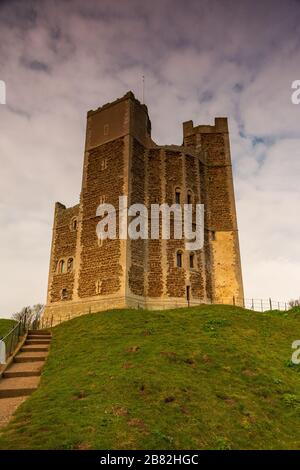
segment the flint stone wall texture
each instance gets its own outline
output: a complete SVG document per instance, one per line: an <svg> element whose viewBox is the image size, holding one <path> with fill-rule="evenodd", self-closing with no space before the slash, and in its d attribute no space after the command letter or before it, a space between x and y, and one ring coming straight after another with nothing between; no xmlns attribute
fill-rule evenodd
<svg viewBox="0 0 300 470"><path fill-rule="evenodd" d="M88 113L86 143L80 204L67 210L61 203L56 203L49 274L48 297L45 316L55 324L59 318L67 319L71 316L117 307L167 308L219 301L239 303L243 296L243 290L227 120L226 118L216 118L213 126L194 126L192 121L183 124L183 146L158 146L151 138L151 125L146 108L129 92L124 97ZM190 252L185 249L185 239L178 240L173 237L173 222L171 218L171 240L163 240L161 218L159 222L159 239L119 240L119 196L128 196L128 205L136 203L145 204L149 211L146 217L150 236L150 204L175 204L175 192L180 191L180 203L204 203L204 247L194 252L194 267L190 266ZM116 226L116 239L99 242L96 232L97 225L102 218L96 216L97 207L103 202L111 204L117 209ZM72 272L59 273L58 267L61 258L67 261L71 256L74 260ZM176 261L178 251L182 256L182 266L178 267ZM77 222L76 230L71 226L75 217ZM127 222L131 222L135 217L129 216ZM197 215L193 209L193 222Z"/></svg>
<svg viewBox="0 0 300 470"><path fill-rule="evenodd" d="M50 276L51 282L49 296L51 302L57 302L61 300L63 288L67 290L66 300L72 300L73 296L74 276L74 272L76 248L76 238L77 234L75 230L72 230L71 223L74 218L78 216L79 209L78 205L68 209L61 205L56 206L55 214L56 226L53 235L53 241L52 262L50 268ZM64 261L65 271L67 270L68 259L73 259L73 268L72 272L59 273L59 265L60 261Z"/></svg>
<svg viewBox="0 0 300 470"><path fill-rule="evenodd" d="M101 197L103 202L107 202L117 207L119 203L118 196L123 194L124 176L124 145L123 138L119 138L110 143L106 143L89 152L86 168L86 184L82 193L81 203L82 205L82 227L80 240L81 250L81 257L79 270L79 281L78 296L81 298L90 297L96 295L97 287L97 282L101 282L100 295L111 294L116 293L120 288L120 278L123 272L122 266L120 264L120 239L104 240L101 246L99 242L96 231L97 225L101 218L96 216L97 209L101 202ZM106 169L102 169L102 163L104 159L107 159L108 164Z"/></svg>

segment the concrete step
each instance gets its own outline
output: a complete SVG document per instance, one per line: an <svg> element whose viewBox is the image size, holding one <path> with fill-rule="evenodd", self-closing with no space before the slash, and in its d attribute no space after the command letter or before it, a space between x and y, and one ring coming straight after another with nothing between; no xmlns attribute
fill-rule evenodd
<svg viewBox="0 0 300 470"><path fill-rule="evenodd" d="M37 361L35 362L20 363L14 362L12 363L5 373L12 372L36 372L40 373L42 369L44 366L44 361Z"/></svg>
<svg viewBox="0 0 300 470"><path fill-rule="evenodd" d="M13 358L16 363L34 362L38 362L45 361L46 356L34 356L22 355L22 353Z"/></svg>
<svg viewBox="0 0 300 470"><path fill-rule="evenodd" d="M51 342L49 338L49 340L47 339L26 339L25 345L49 345Z"/></svg>
<svg viewBox="0 0 300 470"><path fill-rule="evenodd" d="M51 335L51 333L47 330L28 330L28 334L39 335Z"/></svg>
<svg viewBox="0 0 300 470"><path fill-rule="evenodd" d="M49 340L47 341L51 340L51 336L43 335L28 335L26 339L27 340Z"/></svg>
<svg viewBox="0 0 300 470"><path fill-rule="evenodd" d="M26 333L30 336L36 336L47 337L51 337L51 333L49 332L41 333L43 332L35 331L30 331L30 330Z"/></svg>
<svg viewBox="0 0 300 470"><path fill-rule="evenodd" d="M41 375L41 371L35 370L37 371L18 371L14 372L9 370L8 371L3 373L3 378L7 378L24 377L32 377L39 376Z"/></svg>
<svg viewBox="0 0 300 470"><path fill-rule="evenodd" d="M40 378L38 377L18 377L16 378L8 378L1 380L0 385L0 398L4 398L25 396L29 395L37 389Z"/></svg>
<svg viewBox="0 0 300 470"><path fill-rule="evenodd" d="M15 389L10 389L8 388L4 390L0 390L0 399L4 398L17 397L21 397L30 395L35 391L37 390L37 387L31 387L27 388ZM6 379L9 380L13 380L11 379Z"/></svg>
<svg viewBox="0 0 300 470"><path fill-rule="evenodd" d="M49 348L45 346L35 346L29 345L29 346L25 344L21 349L21 352L45 352L49 351Z"/></svg>
<svg viewBox="0 0 300 470"><path fill-rule="evenodd" d="M18 356L25 357L31 357L42 356L44 358L48 355L48 351L37 352L33 351L27 351L25 352L19 352L16 357L20 357Z"/></svg>
<svg viewBox="0 0 300 470"><path fill-rule="evenodd" d="M26 341L21 350L16 356L12 362L3 374L0 383L0 427L6 425L10 420L13 414L20 404L23 403L30 394L37 390L40 379L42 369L49 351L47 350L51 340L51 335L46 331L41 334L31 334L27 336Z"/></svg>

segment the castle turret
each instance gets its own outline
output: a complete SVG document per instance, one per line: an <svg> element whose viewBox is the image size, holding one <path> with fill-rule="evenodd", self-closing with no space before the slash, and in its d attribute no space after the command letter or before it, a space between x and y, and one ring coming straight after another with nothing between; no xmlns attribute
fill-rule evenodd
<svg viewBox="0 0 300 470"><path fill-rule="evenodd" d="M184 136L184 145L193 149L199 158L201 178L202 200L205 206L205 224L207 243L207 266L208 288L213 302L225 302L229 303L233 301L242 304L244 295L243 288L239 244L231 159L228 125L227 118L217 117L213 126L203 125L194 127L192 120L183 124Z"/></svg>

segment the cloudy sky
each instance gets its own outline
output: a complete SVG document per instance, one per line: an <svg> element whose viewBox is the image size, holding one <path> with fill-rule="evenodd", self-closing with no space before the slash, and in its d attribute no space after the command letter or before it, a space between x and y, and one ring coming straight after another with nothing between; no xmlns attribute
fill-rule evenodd
<svg viewBox="0 0 300 470"><path fill-rule="evenodd" d="M0 8L0 79L7 83L7 105L0 105L0 224L0 316L7 316L26 305L45 301L54 203L59 201L71 206L78 202L81 180L86 112L123 95L130 89L141 99L141 76L146 76L145 100L149 108L154 140L160 144L182 144L182 122L191 119L197 124L212 124L215 116L229 116L232 154L245 291L246 297L288 299L300 296L300 107L291 103L291 83L300 77L300 2L296 0L262 0L258 2L242 0L155 0L144 2L140 0L30 1L1 0Z"/></svg>

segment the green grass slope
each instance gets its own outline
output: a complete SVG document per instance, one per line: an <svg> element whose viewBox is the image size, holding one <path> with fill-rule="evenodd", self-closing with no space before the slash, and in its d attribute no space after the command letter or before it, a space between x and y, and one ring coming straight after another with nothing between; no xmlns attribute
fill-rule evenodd
<svg viewBox="0 0 300 470"><path fill-rule="evenodd" d="M0 339L2 338L12 329L16 322L14 321L16 320L8 319L0 319Z"/></svg>
<svg viewBox="0 0 300 470"><path fill-rule="evenodd" d="M44 369L40 387L18 410L9 426L4 429L0 437L0 449L300 449L300 368L291 363L291 343L300 337L300 315L297 311L286 314L277 312L262 314L231 306L220 305L156 312L137 310L114 310L102 313L83 316L54 327L51 351Z"/></svg>

